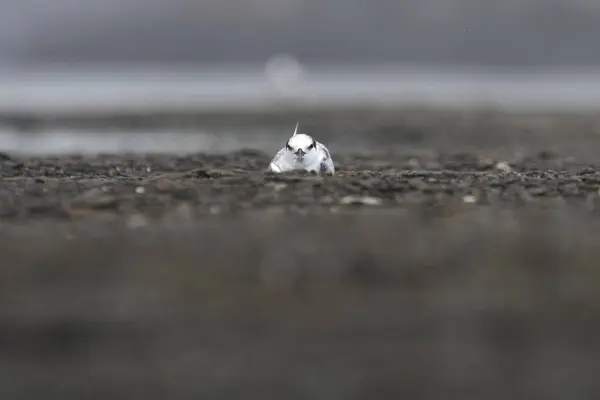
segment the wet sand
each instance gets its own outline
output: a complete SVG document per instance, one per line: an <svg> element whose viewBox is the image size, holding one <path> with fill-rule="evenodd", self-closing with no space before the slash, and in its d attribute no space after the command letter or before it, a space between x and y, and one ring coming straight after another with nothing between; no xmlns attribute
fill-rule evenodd
<svg viewBox="0 0 600 400"><path fill-rule="evenodd" d="M599 244L600 165L594 156L598 141L594 116L545 119L501 119L498 115L436 115L414 120L361 116L349 133L335 118L313 120L313 126L331 146L339 173L330 178L300 173L276 175L263 171L272 154L258 149L212 153L30 156L3 153L0 160L0 251L3 261L0 295L0 394L7 398L254 398L361 399L374 398L589 398L598 392L597 376L600 297L597 292ZM354 148L343 148L350 137Z"/></svg>

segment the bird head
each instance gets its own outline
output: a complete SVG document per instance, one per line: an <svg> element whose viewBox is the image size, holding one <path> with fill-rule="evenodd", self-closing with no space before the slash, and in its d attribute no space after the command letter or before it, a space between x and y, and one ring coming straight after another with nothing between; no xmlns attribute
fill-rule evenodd
<svg viewBox="0 0 600 400"><path fill-rule="evenodd" d="M287 151L292 153L296 161L300 163L308 163L313 162L315 158L318 154L316 142L312 137L306 134L298 133L298 123L294 132L291 138L287 141L286 146Z"/></svg>

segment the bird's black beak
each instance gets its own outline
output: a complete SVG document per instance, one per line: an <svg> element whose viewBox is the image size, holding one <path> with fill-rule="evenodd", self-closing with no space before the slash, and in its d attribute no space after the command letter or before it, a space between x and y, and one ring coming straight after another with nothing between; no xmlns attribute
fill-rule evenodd
<svg viewBox="0 0 600 400"><path fill-rule="evenodd" d="M298 159L303 159L303 158L305 154L303 150L302 149L298 149L296 153L295 153Z"/></svg>

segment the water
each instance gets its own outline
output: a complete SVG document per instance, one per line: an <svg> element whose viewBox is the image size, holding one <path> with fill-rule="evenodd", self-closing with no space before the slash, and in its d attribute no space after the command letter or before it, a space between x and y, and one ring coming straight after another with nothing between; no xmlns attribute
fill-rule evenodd
<svg viewBox="0 0 600 400"><path fill-rule="evenodd" d="M337 106L372 105L383 107L416 106L469 107L482 104L510 109L596 109L600 103L600 71L551 70L547 71L510 71L460 70L456 71L392 67L385 68L357 69L337 66L310 70L304 73L285 70L292 67L283 67L277 70L249 66L244 68L224 67L202 70L153 68L131 70L102 68L81 70L55 69L16 71L0 73L0 112L26 112L45 113L68 112L142 112L150 110L176 111L189 109L205 111L234 109L263 110L293 106L333 105Z"/></svg>
<svg viewBox="0 0 600 400"><path fill-rule="evenodd" d="M597 110L600 103L600 71L566 70L533 71L447 70L441 71L430 68L383 67L366 69L332 66L307 71L296 65L284 64L280 65L232 67L224 66L202 69L170 69L166 68L118 69L108 67L80 70L60 68L0 72L0 114L29 113L36 115L76 114L80 113L105 115L133 112L140 113L156 111L232 111L273 112L322 106L335 107L363 107L395 108L409 106L430 106L446 108L466 108L481 106L517 111L553 110L566 111L582 111ZM8 129L0 129L0 150L33 153L74 153L139 151L146 152L164 152L229 151L244 147L263 148L271 153L282 143L273 143L273 136L266 132L217 132L199 131L194 133L172 132L167 136L162 132L84 132L65 129L47 130L30 137Z"/></svg>
<svg viewBox="0 0 600 400"><path fill-rule="evenodd" d="M131 153L160 153L187 154L199 152L222 153L244 149L257 149L274 154L282 144L287 137L281 133L281 140L275 140L278 134L269 130L255 131L215 131L199 130L192 133L188 131L141 131L129 132L110 130L100 131L64 129L52 129L33 134L24 134L8 129L0 130L0 151L38 155L49 154L91 154L104 153L108 154Z"/></svg>

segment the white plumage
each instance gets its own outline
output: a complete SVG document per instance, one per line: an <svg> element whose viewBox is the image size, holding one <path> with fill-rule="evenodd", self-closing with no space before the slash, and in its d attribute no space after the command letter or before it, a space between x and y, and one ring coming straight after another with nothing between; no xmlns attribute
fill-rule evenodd
<svg viewBox="0 0 600 400"><path fill-rule="evenodd" d="M279 150L269 165L269 170L278 173L295 170L304 170L310 172L333 174L335 173L335 168L329 152L326 146L315 140L309 135L298 133L298 125L297 123L293 134L287 142L285 147Z"/></svg>

